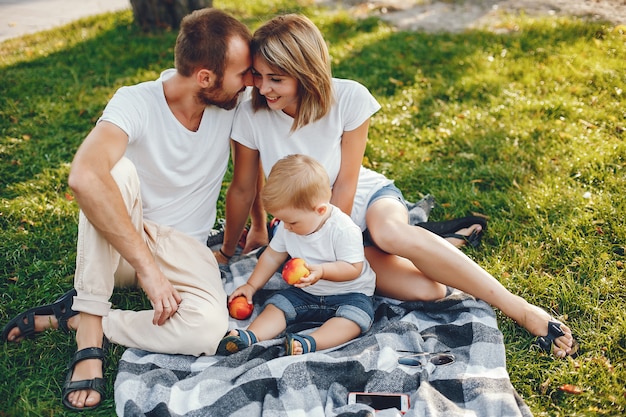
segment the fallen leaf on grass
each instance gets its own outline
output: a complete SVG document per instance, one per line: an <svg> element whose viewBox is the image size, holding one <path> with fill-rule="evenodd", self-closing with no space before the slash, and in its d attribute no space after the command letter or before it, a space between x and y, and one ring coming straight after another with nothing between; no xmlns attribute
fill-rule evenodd
<svg viewBox="0 0 626 417"><path fill-rule="evenodd" d="M610 372L614 372L614 368L612 364L609 359L605 356L599 356L592 358L588 358L587 361L595 363L597 363L603 366Z"/></svg>
<svg viewBox="0 0 626 417"><path fill-rule="evenodd" d="M585 128L592 129L596 129L597 127L597 126L583 119L579 119L579 121Z"/></svg>
<svg viewBox="0 0 626 417"><path fill-rule="evenodd" d="M559 391L560 390L567 393L572 394L578 395L582 393L583 391L581 388L571 384L564 384L559 387Z"/></svg>

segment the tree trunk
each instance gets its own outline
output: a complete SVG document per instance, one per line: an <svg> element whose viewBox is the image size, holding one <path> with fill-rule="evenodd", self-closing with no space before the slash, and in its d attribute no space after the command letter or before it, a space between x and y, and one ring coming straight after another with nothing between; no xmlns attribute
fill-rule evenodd
<svg viewBox="0 0 626 417"><path fill-rule="evenodd" d="M131 5L135 21L143 30L156 30L169 28L178 29L181 21L183 17L195 10L213 6L213 0L130 0Z"/></svg>

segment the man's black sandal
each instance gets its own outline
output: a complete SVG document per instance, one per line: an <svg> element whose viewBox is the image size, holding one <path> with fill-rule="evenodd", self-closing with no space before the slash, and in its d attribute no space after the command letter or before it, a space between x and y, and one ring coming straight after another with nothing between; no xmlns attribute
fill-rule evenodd
<svg viewBox="0 0 626 417"><path fill-rule="evenodd" d="M104 367L105 353L104 349L96 347L91 347L77 351L74 355L68 367L69 371L62 389L62 403L68 408L75 411L83 411L93 409L100 405L105 398L105 379L97 377L89 380L71 381L75 366L79 362L90 359L97 359L102 361L102 367L104 373ZM70 393L83 390L92 390L97 391L100 395L100 402L93 406L86 406L81 408L73 406L67 398Z"/></svg>
<svg viewBox="0 0 626 417"><path fill-rule="evenodd" d="M77 314L77 311L72 310L73 297L76 296L76 290L72 289L59 298L54 303L32 308L24 312L19 314L9 321L2 331L2 340L7 342L10 331L15 327L19 328L22 337L27 338L31 338L36 335L35 326L35 316L54 315L57 319L59 328L65 332L69 332L68 320Z"/></svg>

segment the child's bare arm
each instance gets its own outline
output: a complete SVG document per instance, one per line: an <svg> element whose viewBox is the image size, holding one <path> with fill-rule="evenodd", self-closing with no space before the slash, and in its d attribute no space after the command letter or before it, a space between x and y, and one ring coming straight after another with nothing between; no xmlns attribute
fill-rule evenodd
<svg viewBox="0 0 626 417"><path fill-rule="evenodd" d="M252 297L254 293L265 285L280 266L287 258L288 254L285 252L277 252L268 246L264 251L247 282L247 283L237 288L229 297L229 301L239 295L243 295L247 297L248 302L252 302Z"/></svg>

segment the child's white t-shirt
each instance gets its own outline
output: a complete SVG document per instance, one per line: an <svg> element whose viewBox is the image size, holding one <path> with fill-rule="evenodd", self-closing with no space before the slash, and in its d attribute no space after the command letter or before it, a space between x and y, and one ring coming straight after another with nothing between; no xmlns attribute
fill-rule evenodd
<svg viewBox="0 0 626 417"><path fill-rule="evenodd" d="M299 235L286 230L282 222L277 226L275 234L270 242L270 247L277 252L288 252L292 258L302 258L308 263L313 265L327 262L344 261L350 263L364 262L360 276L353 280L338 282L321 279L313 285L302 288L306 292L317 296L343 294L353 292L358 292L369 296L373 295L375 288L375 274L365 257L361 230L350 218L337 207L331 205L331 215L320 229L308 235Z"/></svg>
<svg viewBox="0 0 626 417"><path fill-rule="evenodd" d="M189 130L178 121L167 104L163 89L163 81L172 76L176 71L171 69L163 72L159 79L121 88L115 94L106 107L99 121L108 121L121 128L128 136L128 146L125 154L135 165L139 174L144 218L160 224L171 226L205 243L216 218L216 203L221 189L223 177L228 165L230 150L229 140L235 110L225 110L212 105L206 107L198 130L194 132Z"/></svg>

